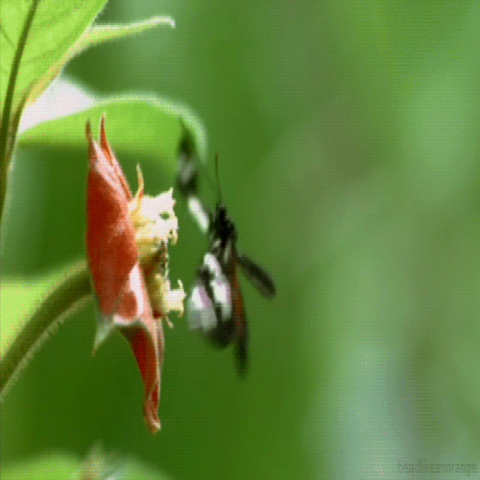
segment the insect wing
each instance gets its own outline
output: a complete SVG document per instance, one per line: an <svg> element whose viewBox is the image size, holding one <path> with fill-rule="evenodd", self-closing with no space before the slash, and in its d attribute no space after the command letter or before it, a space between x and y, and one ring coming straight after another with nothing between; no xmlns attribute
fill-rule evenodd
<svg viewBox="0 0 480 480"><path fill-rule="evenodd" d="M225 346L229 344L232 339L234 332L234 324L232 320L232 307L231 288L227 278L223 273L217 258L212 253L207 253L204 257L202 264L199 269L196 281L192 290L192 293L188 301L189 319L189 324L191 329L200 329L218 346Z"/></svg>
<svg viewBox="0 0 480 480"><path fill-rule="evenodd" d="M186 198L197 195L198 187L198 168L194 158L183 151L178 158L177 180L176 181L177 187L183 196Z"/></svg>
<svg viewBox="0 0 480 480"><path fill-rule="evenodd" d="M205 332L209 332L216 328L217 322L216 312L206 286L203 281L199 278L195 283L187 305L188 313L188 321L190 329L200 329Z"/></svg>
<svg viewBox="0 0 480 480"><path fill-rule="evenodd" d="M248 362L248 323L244 322L242 331L240 335L237 340L236 349L237 371L240 376L245 376L247 370Z"/></svg>
<svg viewBox="0 0 480 480"><path fill-rule="evenodd" d="M239 264L240 264L245 275L257 288L264 297L271 298L276 294L276 288L272 278L265 270L247 256L239 253L237 253L237 259Z"/></svg>
<svg viewBox="0 0 480 480"><path fill-rule="evenodd" d="M229 278L231 290L232 304L232 322L234 326L236 339L236 351L237 367L238 373L242 376L244 376L246 372L248 357L248 326L240 286L237 274L237 267L235 257L232 257L232 268L229 269L230 273Z"/></svg>

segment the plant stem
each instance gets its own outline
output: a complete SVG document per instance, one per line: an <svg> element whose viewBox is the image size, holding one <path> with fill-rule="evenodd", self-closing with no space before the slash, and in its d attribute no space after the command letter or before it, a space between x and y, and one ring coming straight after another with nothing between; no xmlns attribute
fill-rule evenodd
<svg viewBox="0 0 480 480"><path fill-rule="evenodd" d="M10 131L10 120L16 81L23 53L26 45L26 41L31 28L36 11L41 0L33 0L30 6L17 46L13 60L6 92L0 126L0 223L2 216L6 191L8 167L10 159L14 146L14 142L16 135L16 131ZM11 148L7 148L10 143Z"/></svg>
<svg viewBox="0 0 480 480"><path fill-rule="evenodd" d="M68 276L49 293L24 325L14 340L0 360L0 400L2 400L8 385L14 376L32 353L42 342L49 330L56 326L78 306L79 302L87 298L92 292L89 272L84 261L81 266Z"/></svg>

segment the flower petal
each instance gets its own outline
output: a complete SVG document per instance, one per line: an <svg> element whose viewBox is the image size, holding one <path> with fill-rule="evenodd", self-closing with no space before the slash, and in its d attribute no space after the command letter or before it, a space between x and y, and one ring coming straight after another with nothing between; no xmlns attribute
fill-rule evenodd
<svg viewBox="0 0 480 480"><path fill-rule="evenodd" d="M144 398L144 417L150 431L154 433L160 429L160 422L158 416L158 412L160 393L160 375L163 358L164 342L162 324L153 318L152 310L149 301L139 304L138 299L148 299L145 283L139 266L137 264L133 272L139 271L130 276L126 289L121 298L117 313L114 317L114 323L120 330L131 346L141 373L145 391ZM133 322L131 316L136 308L139 315Z"/></svg>
<svg viewBox="0 0 480 480"><path fill-rule="evenodd" d="M145 389L144 404L144 416L150 431L155 432L161 427L157 414L160 394L160 374L163 357L164 342L162 326L154 317L146 286L144 273L139 264L139 257L134 226L129 214L128 202L133 198L121 169L106 139L104 121L102 117L100 140L100 146L92 137L88 122L86 131L89 147L89 168L87 184L87 224L86 243L88 260L102 317L104 329L100 324L98 339L102 340L111 327L119 329L131 346L141 373Z"/></svg>
<svg viewBox="0 0 480 480"><path fill-rule="evenodd" d="M114 156L109 153L109 159L105 154L105 148L101 148L92 137L89 124L87 124L87 137L89 144L89 168L87 184L87 222L86 243L89 265L100 306L103 315L112 315L115 311L121 290L138 259L134 227L128 215L128 200L129 190L125 190L126 181Z"/></svg>
<svg viewBox="0 0 480 480"><path fill-rule="evenodd" d="M102 115L100 129L100 146L105 157L112 166L119 183L121 183L125 195L129 201L132 197L132 195L127 182L119 165L108 142L106 137L105 124L105 117L106 116Z"/></svg>

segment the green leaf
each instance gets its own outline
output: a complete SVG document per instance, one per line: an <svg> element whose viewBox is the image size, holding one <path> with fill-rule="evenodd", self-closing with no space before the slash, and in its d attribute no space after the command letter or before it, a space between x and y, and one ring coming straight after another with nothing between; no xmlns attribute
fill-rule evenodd
<svg viewBox="0 0 480 480"><path fill-rule="evenodd" d="M49 479L54 480L93 478L99 479L110 478L121 478L125 480L147 479L156 480L166 480L170 478L169 476L130 458L114 461L118 455L113 454L112 460L107 456L104 460L101 456L98 463L93 464L91 458L87 458L82 462L72 455L61 454L46 455L28 460L24 460L12 465L2 466L2 472L1 476L2 480L16 480L20 479L39 480ZM92 466L97 466L96 470L91 469ZM90 476L93 472L94 476Z"/></svg>
<svg viewBox="0 0 480 480"><path fill-rule="evenodd" d="M33 0L29 2L14 0L2 0L2 12L0 42L0 98L5 99L14 59L23 43L19 72L17 76L13 95L12 112L17 110L23 98L30 95L34 88L37 96L48 84L44 76L47 71L60 60L92 22L107 0L60 1L56 0ZM33 13L33 20L25 39L21 36L29 13ZM38 88L38 82L43 79L43 88Z"/></svg>
<svg viewBox="0 0 480 480"><path fill-rule="evenodd" d="M150 467L145 466L144 464L134 460L128 459L122 466L119 470L121 474L123 479L128 480L144 479L155 480L166 480L172 478L166 474Z"/></svg>
<svg viewBox="0 0 480 480"><path fill-rule="evenodd" d="M47 88L70 58L90 45L136 33L161 24L174 25L173 20L166 17L157 17L133 25L97 27L86 31L107 0L83 0L79 1L39 0L24 1L12 0L2 0L2 7L0 23L0 128L0 216L2 215L6 188L6 179L8 166L15 144L18 125L23 107L32 102Z"/></svg>
<svg viewBox="0 0 480 480"><path fill-rule="evenodd" d="M43 480L47 477L52 480L60 479L75 478L75 475L78 471L80 464L78 460L71 456L67 455L56 454L54 455L44 456L26 461L24 460L15 464L7 466L2 466L2 471L1 476L2 480L17 480L23 478L33 480Z"/></svg>
<svg viewBox="0 0 480 480"><path fill-rule="evenodd" d="M148 29L156 26L165 25L175 28L175 21L170 17L164 16L162 17L151 17L153 18L141 22L123 25L106 25L93 27L85 31L72 48L70 52L73 55L81 51L91 45L125 37L133 34L140 33Z"/></svg>
<svg viewBox="0 0 480 480"><path fill-rule="evenodd" d="M35 125L22 133L18 141L20 147L36 147L41 146L86 148L85 127L87 120L91 121L94 132L98 129L101 115L106 113L106 129L109 142L116 153L129 153L143 159L152 159L166 163L173 174L180 142L187 137L193 139L197 151L201 158L205 158L206 146L206 137L199 121L187 108L153 97L131 95L111 99L76 113Z"/></svg>
<svg viewBox="0 0 480 480"><path fill-rule="evenodd" d="M78 40L53 64L52 64L38 80L29 97L30 101L38 97L55 78L66 63L73 57L90 46L102 43L106 41L123 38L135 34L140 33L148 29L161 25L167 25L173 28L175 25L174 21L169 17L153 17L151 19L136 23L124 25L108 25L91 27L84 31Z"/></svg>
<svg viewBox="0 0 480 480"><path fill-rule="evenodd" d="M46 88L61 67L52 68L93 20L106 0L85 0L81 2L72 2L52 0L33 0L29 1L2 0L2 6L0 24L0 185L0 217L2 216L7 184L7 170L15 144L16 135L22 109L28 102ZM50 69L52 74L46 74Z"/></svg>

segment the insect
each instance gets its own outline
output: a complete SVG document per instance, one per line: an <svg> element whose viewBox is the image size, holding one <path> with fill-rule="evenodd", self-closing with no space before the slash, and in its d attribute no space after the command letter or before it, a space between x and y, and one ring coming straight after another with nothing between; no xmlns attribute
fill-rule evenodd
<svg viewBox="0 0 480 480"><path fill-rule="evenodd" d="M239 252L237 245L238 232L221 199L218 177L218 157L216 161L216 170L219 199L214 212L207 211L196 196L198 170L193 159L184 156L181 160L176 184L187 200L190 212L202 230L208 234L209 240L208 248L198 269L196 279L187 305L190 329L200 329L216 347L224 348L235 341L237 368L240 375L245 375L248 358L248 325L238 275L239 268L266 298L275 296L276 290L273 280L265 270L247 256Z"/></svg>

